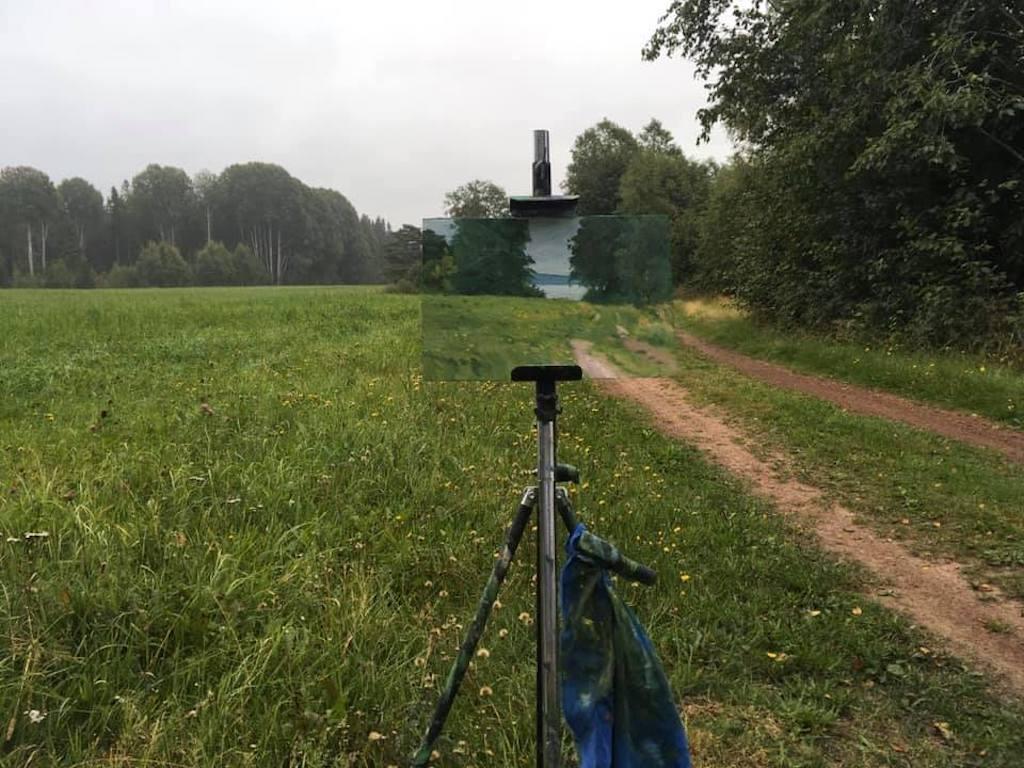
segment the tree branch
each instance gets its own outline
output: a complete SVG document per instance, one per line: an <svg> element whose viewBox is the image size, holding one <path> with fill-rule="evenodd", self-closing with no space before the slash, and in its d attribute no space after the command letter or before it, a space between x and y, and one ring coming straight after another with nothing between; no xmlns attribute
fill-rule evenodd
<svg viewBox="0 0 1024 768"><path fill-rule="evenodd" d="M1003 141L980 126L973 126L976 130L1016 159L1019 163L1024 164L1024 155L1017 151L1015 148Z"/></svg>

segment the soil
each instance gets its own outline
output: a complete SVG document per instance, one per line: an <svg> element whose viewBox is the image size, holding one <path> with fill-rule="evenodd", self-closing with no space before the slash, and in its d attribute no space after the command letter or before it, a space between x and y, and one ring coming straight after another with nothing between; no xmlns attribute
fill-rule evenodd
<svg viewBox="0 0 1024 768"><path fill-rule="evenodd" d="M997 451L1016 463L1024 464L1024 432L1003 427L979 416L922 404L893 394L856 386L825 378L795 372L780 365L755 359L734 351L712 344L680 330L677 335L682 344L719 363L727 365L746 375L780 388L808 394L833 403L848 411L897 421L959 441Z"/></svg>
<svg viewBox="0 0 1024 768"><path fill-rule="evenodd" d="M747 447L752 440L711 409L695 407L684 388L671 379L640 379L624 377L611 363L593 353L589 342L573 341L573 348L580 366L610 395L636 403L649 413L655 427L663 433L696 446L723 468L748 482L755 493L767 499L798 524L814 533L825 549L866 568L877 580L869 597L906 615L914 622L947 642L952 652L990 670L1014 692L1024 696L1024 606L994 590L979 595L961 573L961 565L952 561L935 562L915 556L898 542L882 537L859 523L848 509L829 500L821 490L791 478L784 469L792 464L782 454L760 459Z"/></svg>

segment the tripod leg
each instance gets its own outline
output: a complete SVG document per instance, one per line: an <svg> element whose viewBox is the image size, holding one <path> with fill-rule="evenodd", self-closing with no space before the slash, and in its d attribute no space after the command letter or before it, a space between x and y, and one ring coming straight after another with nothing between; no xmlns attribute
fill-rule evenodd
<svg viewBox="0 0 1024 768"><path fill-rule="evenodd" d="M579 522L576 516L575 511L565 489L560 487L556 491L556 505L561 518L570 536L576 528Z"/></svg>
<svg viewBox="0 0 1024 768"><path fill-rule="evenodd" d="M482 634L501 585L504 581L537 499L536 488L530 488L524 494L515 517L507 532L506 539L499 557L496 561L479 602L476 614L447 677L440 697L423 740L411 763L412 768L421 768L427 765L433 747L443 727Z"/></svg>

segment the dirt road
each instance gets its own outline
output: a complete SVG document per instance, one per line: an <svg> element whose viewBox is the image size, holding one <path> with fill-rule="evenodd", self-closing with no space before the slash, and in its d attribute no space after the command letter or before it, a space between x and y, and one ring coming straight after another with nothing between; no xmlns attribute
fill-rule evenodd
<svg viewBox="0 0 1024 768"><path fill-rule="evenodd" d="M893 394L864 388L825 378L795 372L782 366L749 357L740 353L712 344L683 331L677 331L677 337L681 343L716 362L733 368L746 375L777 387L808 394L833 403L848 411L897 421L953 439L973 445L996 450L1014 462L1024 464L1024 432L1005 428L986 419L965 413L922 404Z"/></svg>
<svg viewBox="0 0 1024 768"><path fill-rule="evenodd" d="M606 393L639 404L649 415L654 426L663 433L698 447L714 462L749 483L755 493L771 501L782 512L812 531L825 549L867 568L876 577L886 596L880 598L877 586L871 597L905 614L914 622L946 640L954 653L996 673L1016 694L1024 694L1024 605L991 591L980 598L961 573L960 564L951 561L933 562L915 556L899 543L882 537L856 522L850 510L829 501L819 489L784 476L778 468L789 465L784 455L760 459L749 449L750 439L710 409L695 407L684 388L672 380L625 378L606 360L593 353L589 342L572 342L578 362Z"/></svg>

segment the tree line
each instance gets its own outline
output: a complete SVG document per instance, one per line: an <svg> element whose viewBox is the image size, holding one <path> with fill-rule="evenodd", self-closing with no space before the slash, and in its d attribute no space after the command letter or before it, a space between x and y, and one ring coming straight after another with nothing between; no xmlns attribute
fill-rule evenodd
<svg viewBox="0 0 1024 768"><path fill-rule="evenodd" d="M106 197L86 180L72 177L55 185L45 173L32 167L8 167L0 170L0 287L19 286L68 287L171 285L222 285L316 283L368 283L381 281L383 257L393 231L385 219L360 215L344 196L335 190L307 186L278 165L254 162L231 165L218 175L204 171L191 177L181 168L151 164L119 188L112 187Z"/></svg>
<svg viewBox="0 0 1024 768"><path fill-rule="evenodd" d="M778 2L763 0L675 0L643 53L649 59L678 53L692 59L708 88L709 106L699 113L705 141L714 125L724 125L741 149L724 167L687 158L656 119L636 134L606 118L576 137L564 188L580 197L579 214L664 213L671 219L672 279L678 290L725 292L768 321L848 337L885 338L918 346L992 351L1019 359L1024 353L1024 16L1018 0L961 0L945 3L869 0ZM485 182L457 189L448 202L487 215L498 215ZM389 257L393 275L400 248Z"/></svg>
<svg viewBox="0 0 1024 768"><path fill-rule="evenodd" d="M672 285L681 285L692 276L700 227L718 168L715 163L687 158L663 123L653 118L637 134L605 118L575 137L564 190L579 197L578 214L583 217L619 214L629 216L659 214L667 216ZM500 225L470 227L460 221L460 231L485 231L491 239L476 236L460 238L454 248L408 224L395 232L384 252L384 276L404 290L440 290L456 271L475 276L469 279L487 282L481 269L459 270L458 266L471 260L468 244L487 241L489 250L481 247L480 253L496 265L502 252L519 253L511 235L497 237L496 233L505 232ZM624 277L610 278L616 243L626 243L631 250L644 240L659 245L643 258L635 254L622 262L636 265L642 263L656 264L665 257L656 238L649 238L655 224L626 219L617 223L592 220L574 245L576 277L591 289L589 298L636 300L657 284L656 294L662 295L669 276L645 277L644 281ZM498 219L510 217L507 191L493 182L479 179L465 183L444 196L445 215L454 219ZM604 241L589 235L603 227L609 228ZM530 290L525 279L518 281L527 287L513 291L527 296ZM508 255L510 263L523 261Z"/></svg>
<svg viewBox="0 0 1024 768"><path fill-rule="evenodd" d="M932 2L864 0L781 2L734 0L678 0L672 4L644 52L648 59L679 53L694 61L708 88L709 106L700 113L705 139L713 125L724 125L743 147L735 161L717 174L700 224L690 281L730 293L761 316L776 322L848 335L885 336L924 346L974 347L1018 354L1024 347L1024 13L1018 0L964 0Z"/></svg>

